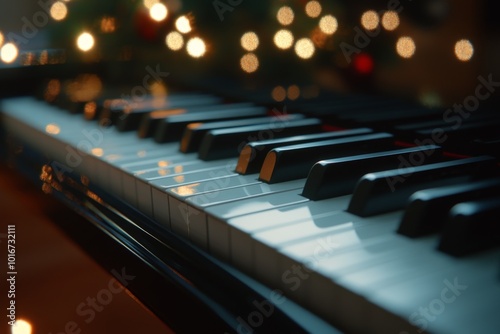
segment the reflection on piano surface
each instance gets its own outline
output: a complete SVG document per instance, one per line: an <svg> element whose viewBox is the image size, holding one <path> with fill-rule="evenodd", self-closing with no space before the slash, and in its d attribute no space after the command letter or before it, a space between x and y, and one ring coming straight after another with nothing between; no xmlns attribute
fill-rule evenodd
<svg viewBox="0 0 500 334"><path fill-rule="evenodd" d="M290 332L489 333L500 325L496 315L500 302L500 228L497 220L500 206L498 76L487 45L495 41L493 20L478 13L492 8L489 1L466 5L442 0L418 2L397 1L355 4L306 1L252 5L239 1L215 1L202 4L186 1L145 1L132 9L115 0L106 8L60 2L50 14L55 21L51 30L76 25L71 11L85 8L95 24L65 36L52 32L52 43L65 45L64 50L19 51L12 42L2 40L1 56L7 75L28 69L39 70L35 84L1 100L3 149L6 160L30 176L40 178L42 189L78 210L90 221L85 230L103 247L118 247L123 258L99 259L107 268L121 261L144 272L129 288L146 305L176 331ZM194 310L200 314L199 321L184 321L182 315ZM175 308L161 300L173 294L178 298ZM459 28L465 16L471 23ZM82 237L82 245L94 242ZM134 25L124 23L134 16Z"/></svg>

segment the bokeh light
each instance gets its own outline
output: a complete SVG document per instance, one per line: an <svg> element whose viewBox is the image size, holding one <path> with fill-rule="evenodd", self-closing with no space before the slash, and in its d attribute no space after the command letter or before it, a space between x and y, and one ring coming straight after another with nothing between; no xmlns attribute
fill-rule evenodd
<svg viewBox="0 0 500 334"><path fill-rule="evenodd" d="M279 102L284 101L286 98L287 93L285 88L281 86L277 86L275 87L274 87L271 93L272 98L276 101Z"/></svg>
<svg viewBox="0 0 500 334"><path fill-rule="evenodd" d="M150 16L153 20L158 21L162 21L167 17L168 13L167 7L164 4L160 3L154 3L156 4L152 5L149 11Z"/></svg>
<svg viewBox="0 0 500 334"><path fill-rule="evenodd" d="M240 60L240 65L243 71L247 72L248 73L252 73L256 71L258 69L259 65L259 61L256 55L252 53L248 53L243 56Z"/></svg>
<svg viewBox="0 0 500 334"><path fill-rule="evenodd" d="M415 43L412 38L407 36L403 36L398 39L396 45L396 50L399 56L403 58L410 58L414 55L416 48L416 47Z"/></svg>
<svg viewBox="0 0 500 334"><path fill-rule="evenodd" d="M369 10L369 11L364 12L361 17L361 25L367 30L373 30L377 28L379 24L379 17L377 13L373 10Z"/></svg>
<svg viewBox="0 0 500 334"><path fill-rule="evenodd" d="M322 8L321 4L317 1L313 0L314 1L310 1L306 4L305 9L306 15L312 18L316 18L317 17L321 14Z"/></svg>
<svg viewBox="0 0 500 334"><path fill-rule="evenodd" d="M77 45L79 49L85 52L90 50L93 48L94 44L95 43L94 38L91 34L87 32L84 32L78 36L77 41Z"/></svg>
<svg viewBox="0 0 500 334"><path fill-rule="evenodd" d="M173 31L168 34L167 35L165 41L168 48L174 51L177 51L181 49L184 45L184 39L182 35L178 32L177 31Z"/></svg>
<svg viewBox="0 0 500 334"><path fill-rule="evenodd" d="M199 58L203 56L206 52L206 45L204 41L201 38L197 37L193 37L188 41L186 46L188 54L193 57L195 58Z"/></svg>
<svg viewBox="0 0 500 334"><path fill-rule="evenodd" d="M382 25L386 30L391 31L395 30L399 25L400 21L398 13L394 11L386 11L382 16L382 22L381 20Z"/></svg>
<svg viewBox="0 0 500 334"><path fill-rule="evenodd" d="M283 25L289 25L293 22L294 18L294 14L293 10L290 7L286 6L282 6L278 11L276 16L279 23Z"/></svg>
<svg viewBox="0 0 500 334"><path fill-rule="evenodd" d="M311 39L307 38L302 38L297 41L295 45L295 52L299 57L303 59L307 59L311 58L314 54L315 50L315 47Z"/></svg>
<svg viewBox="0 0 500 334"><path fill-rule="evenodd" d="M472 57L474 53L474 49L472 44L469 40L465 39L463 39L456 42L454 49L455 54L458 60L463 61L469 61Z"/></svg>
<svg viewBox="0 0 500 334"><path fill-rule="evenodd" d="M252 51L256 50L259 44L259 39L255 32L247 32L242 35L240 42L241 42L241 44L242 48L248 51Z"/></svg>
<svg viewBox="0 0 500 334"><path fill-rule="evenodd" d="M274 36L274 42L277 47L281 49L288 49L292 46L294 41L294 37L292 33L288 30L283 29L278 31L277 31L275 35Z"/></svg>
<svg viewBox="0 0 500 334"><path fill-rule="evenodd" d="M50 9L50 14L53 19L57 21L61 21L62 20L67 16L67 11L68 13L67 7L63 2L59 1L53 3Z"/></svg>
<svg viewBox="0 0 500 334"><path fill-rule="evenodd" d="M3 62L7 63L11 63L15 61L18 55L18 48L12 43L7 43L1 47L0 52L0 58Z"/></svg>
<svg viewBox="0 0 500 334"><path fill-rule="evenodd" d="M188 17L186 16L181 16L176 20L175 25L178 31L184 34L188 33L192 31L191 23Z"/></svg>
<svg viewBox="0 0 500 334"><path fill-rule="evenodd" d="M330 35L334 34L337 30L338 28L338 24L337 20L334 16L330 15L325 15L320 19L319 23L319 27L322 32L326 34Z"/></svg>

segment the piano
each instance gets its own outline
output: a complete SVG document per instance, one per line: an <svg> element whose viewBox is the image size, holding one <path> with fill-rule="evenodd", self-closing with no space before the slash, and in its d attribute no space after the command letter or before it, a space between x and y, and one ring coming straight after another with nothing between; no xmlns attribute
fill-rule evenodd
<svg viewBox="0 0 500 334"><path fill-rule="evenodd" d="M498 90L500 77L487 45L494 42L495 20L483 15L489 33L480 44L481 30L468 23L470 33L445 52L441 47L431 60L424 42L429 30L439 36L428 45L443 45L443 36L454 37L458 20L474 8L474 14L493 8L488 0L474 6L445 1L425 1L397 6L380 2L351 5L311 1L252 6L241 1L216 1L202 5L187 1L158 3L146 1L134 12L138 37L145 50L132 50L124 41L125 30L120 10L100 17L100 33L60 36L55 22L52 43L65 41L65 49L23 50L2 41L3 82L10 85L0 101L0 150L3 160L85 218L86 224L60 226L102 266L118 277L117 268L127 268L137 276L126 288L175 332L232 333L490 333L499 328L500 288L500 195ZM53 12L51 18L64 24L61 12ZM18 87L11 86L29 75L31 81ZM271 22L251 22L265 13ZM239 22L242 27L228 32L228 25ZM110 47L121 51L111 60ZM77 37L76 47L63 39ZM98 44L114 37L117 44ZM63 5L71 15L73 2Z"/></svg>

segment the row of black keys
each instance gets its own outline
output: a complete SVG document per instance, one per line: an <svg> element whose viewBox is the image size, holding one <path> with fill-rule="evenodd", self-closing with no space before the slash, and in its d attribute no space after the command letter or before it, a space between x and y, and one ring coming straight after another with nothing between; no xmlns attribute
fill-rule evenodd
<svg viewBox="0 0 500 334"><path fill-rule="evenodd" d="M443 229L452 231L443 234L439 248L455 255L463 255L472 251L499 244L499 226L493 219L500 211L500 184L496 159L489 156L454 159L448 158L439 145L408 147L395 146L394 135L363 128L322 133L325 118L305 118L303 114L284 114L248 103L220 104L221 99L206 94L177 94L166 100L147 98L138 103L120 100L104 100L62 106L65 110L82 111L87 119L97 119L107 124L114 124L119 131L137 130L139 137L153 136L157 142L180 141L180 150L187 153L197 151L201 160L221 159L240 155L236 169L241 174L259 173L262 181L273 183L308 177L302 195L314 201L354 193L346 211L365 217L404 208L408 204L398 232L411 237L426 235ZM326 100L308 104L315 115L334 115L338 118L353 119L373 125L378 122L394 125L396 129L418 129L417 124L432 126L418 130L420 134L432 135L436 124L443 124L435 120L401 124L409 119L436 115L437 111L391 103L386 100L361 99L350 97L338 98L334 101ZM478 131L488 134L498 121L486 113L480 114L463 129L469 135ZM456 203L475 200L471 202L455 208ZM446 218L453 207L452 219ZM345 112L350 109L355 110L346 117ZM461 132L450 128L449 134Z"/></svg>

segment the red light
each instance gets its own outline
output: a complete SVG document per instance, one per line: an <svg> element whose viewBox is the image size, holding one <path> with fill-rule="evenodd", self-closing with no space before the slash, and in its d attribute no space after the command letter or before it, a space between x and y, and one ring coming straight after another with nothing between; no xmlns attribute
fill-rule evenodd
<svg viewBox="0 0 500 334"><path fill-rule="evenodd" d="M353 65L356 72L360 74L365 74L363 75L370 74L373 70L374 66L374 62L372 57L368 54L364 53L361 53L355 57L353 61Z"/></svg>

